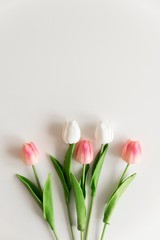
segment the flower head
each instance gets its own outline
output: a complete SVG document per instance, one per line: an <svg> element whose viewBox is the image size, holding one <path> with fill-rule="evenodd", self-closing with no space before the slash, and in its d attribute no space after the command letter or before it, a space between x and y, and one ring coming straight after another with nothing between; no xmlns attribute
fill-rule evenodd
<svg viewBox="0 0 160 240"><path fill-rule="evenodd" d="M102 144L104 144L112 142L113 140L114 135L113 128L111 121L103 121L99 122L96 128L95 132L95 136L96 140L100 142Z"/></svg>
<svg viewBox="0 0 160 240"><path fill-rule="evenodd" d="M74 144L78 142L80 138L81 134L80 129L78 123L74 120L72 121L66 122L66 123L63 129L62 136L63 139L65 143L70 144Z"/></svg>
<svg viewBox="0 0 160 240"><path fill-rule="evenodd" d="M78 162L82 164L88 164L92 162L93 160L93 148L91 142L88 140L82 140L77 144L75 152L75 157Z"/></svg>
<svg viewBox="0 0 160 240"><path fill-rule="evenodd" d="M24 162L28 165L34 165L39 162L39 152L37 148L33 142L29 142L31 143L25 143L22 148L23 156L24 158Z"/></svg>
<svg viewBox="0 0 160 240"><path fill-rule="evenodd" d="M128 163L131 164L135 164L139 162L140 161L141 151L141 147L139 142L138 141L134 141L128 140L125 144L122 151L122 159Z"/></svg>

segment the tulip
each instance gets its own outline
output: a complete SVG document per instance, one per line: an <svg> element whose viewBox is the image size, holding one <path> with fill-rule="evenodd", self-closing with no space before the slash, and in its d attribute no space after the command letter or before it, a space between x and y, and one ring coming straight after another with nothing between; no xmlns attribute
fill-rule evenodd
<svg viewBox="0 0 160 240"><path fill-rule="evenodd" d="M123 181L125 178L127 174L128 169L130 165L131 164L135 164L139 162L140 162L141 151L141 147L139 142L138 141L134 141L128 140L125 144L122 151L122 158L127 164L123 173L119 182L118 186L120 186Z"/></svg>
<svg viewBox="0 0 160 240"><path fill-rule="evenodd" d="M72 158L74 153L75 145L80 139L80 135L81 135L80 129L78 123L74 120L72 121L66 122L66 124L64 126L62 134L62 137L65 143L69 144L68 149L65 155L64 162L63 166L64 165L66 181L67 186L70 194L71 180L70 178L72 165ZM74 235L72 227L73 225L71 219L71 214L69 206L69 202L67 202L68 218L69 216L70 227L72 236L72 240L74 240Z"/></svg>
<svg viewBox="0 0 160 240"><path fill-rule="evenodd" d="M28 165L32 165L30 166L34 165L39 162L39 152L37 148L33 142L29 142L31 143L27 143L23 145L22 149L24 158L24 162Z"/></svg>
<svg viewBox="0 0 160 240"><path fill-rule="evenodd" d="M116 204L115 204L118 199L118 190L120 193L120 186L122 190L123 193L123 186L125 190L127 185L125 187L125 185L127 181L127 177L126 179L128 168L129 168L130 164L134 164L139 162L140 161L141 149L140 143L137 141L128 140L125 144L122 151L122 159L127 163L122 175L119 182L118 186L114 192L109 199L111 199L115 192L116 193L117 191L117 196L115 200L114 204L110 204L112 205L109 210L109 214L111 213L113 208L114 208ZM107 224L109 224L110 223L103 221L105 222L104 225L101 236L100 240L103 240L104 238L105 233ZM133 176L135 177L136 174L134 174L129 177L128 176L128 181L130 177L130 181L131 180L131 176L133 181ZM121 184L125 183L124 184L124 185ZM129 183L129 181L127 182Z"/></svg>
<svg viewBox="0 0 160 240"><path fill-rule="evenodd" d="M139 142L138 141L134 141L128 140L125 144L122 151L122 159L128 163L129 164L135 164L139 162L140 162L141 151L141 147Z"/></svg>
<svg viewBox="0 0 160 240"><path fill-rule="evenodd" d="M93 160L93 148L91 142L88 140L82 140L77 144L75 152L75 157L78 162L82 164L90 164Z"/></svg>
<svg viewBox="0 0 160 240"><path fill-rule="evenodd" d="M37 148L33 142L29 142L31 143L25 143L22 148L22 150L24 158L24 162L28 165L32 166L32 167L36 181L39 189L42 194L42 189L39 179L36 169L36 168L37 167L33 166L39 162L39 152Z"/></svg>
<svg viewBox="0 0 160 240"><path fill-rule="evenodd" d="M70 121L66 123L63 129L62 136L63 139L65 143L70 144L74 144L78 142L80 138L81 132L80 134L80 129L78 123L74 120L72 121Z"/></svg>
<svg viewBox="0 0 160 240"><path fill-rule="evenodd" d="M96 180L94 182L96 182L96 186L95 183L93 185L92 179L91 182L91 188L92 192L91 199L89 204L89 208L88 217L86 225L86 231L85 240L88 240L89 228L91 215L92 213L93 206L95 195L96 190L98 185L98 181L101 171L103 165L103 161L107 151L109 142L112 142L114 134L113 133L113 129L112 125L110 121L102 121L98 123L96 128L95 131L95 139L101 144L101 148L96 158L96 162L95 167L96 168L97 168L96 174L94 174L95 170L95 169L94 169L92 173L92 177L96 178Z"/></svg>
<svg viewBox="0 0 160 240"><path fill-rule="evenodd" d="M102 144L106 144L112 142L113 140L114 135L113 131L113 127L111 123L111 121L102 121L99 123L98 124L95 131L95 136L96 140Z"/></svg>

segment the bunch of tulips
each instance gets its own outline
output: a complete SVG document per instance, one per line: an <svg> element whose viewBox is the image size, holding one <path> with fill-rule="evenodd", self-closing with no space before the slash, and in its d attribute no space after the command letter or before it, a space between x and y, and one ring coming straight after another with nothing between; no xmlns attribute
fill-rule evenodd
<svg viewBox="0 0 160 240"><path fill-rule="evenodd" d="M73 228L71 206L70 208L71 196L71 192L73 192L77 219L77 228L80 232L80 239L85 240L92 239L92 236L89 231L91 217L97 190L99 179L104 161L109 145L113 140L114 135L111 121L99 122L95 130L95 139L101 146L95 158L92 144L90 140L86 139L81 139L81 132L76 120L70 121L65 124L62 134L63 139L68 146L64 159L62 163L53 156L49 154L49 159L51 160L61 182L64 192L64 196L67 209L70 228L70 239L75 240ZM53 233L54 239L58 240L59 238L56 230L54 217L53 200L52 191L51 174L49 174L43 188L40 182L35 166L39 160L39 152L36 146L32 141L23 145L22 152L23 150L24 160L26 164L32 166L33 171L35 178L35 183L23 176L18 174L16 175L29 191L40 207L42 209L43 215ZM128 140L125 144L122 150L122 159L126 162L126 166L118 183L116 188L108 199L104 207L103 223L104 223L101 235L99 239L103 240L105 235L106 228L110 223L110 219L115 208L120 198L131 182L132 182L136 175L135 173L127 177L127 172L130 164L134 164L140 161L141 149L140 142ZM72 171L72 160L75 159L78 163L82 164L82 170L81 177L78 179ZM86 197L89 192L90 196L90 200L88 208L86 205ZM90 184L90 193L86 188L88 183ZM93 161L92 167L90 166Z"/></svg>

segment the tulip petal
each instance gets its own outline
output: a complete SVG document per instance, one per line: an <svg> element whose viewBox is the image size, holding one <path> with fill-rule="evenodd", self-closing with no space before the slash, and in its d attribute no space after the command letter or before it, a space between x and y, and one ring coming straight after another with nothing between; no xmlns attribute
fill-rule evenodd
<svg viewBox="0 0 160 240"><path fill-rule="evenodd" d="M93 148L91 142L88 140L81 140L81 142L80 140L76 146L75 155L76 162L77 161L82 164L90 164L93 160Z"/></svg>
<svg viewBox="0 0 160 240"><path fill-rule="evenodd" d="M74 120L72 121L66 122L63 128L62 135L62 137L65 143L70 144L74 144L78 142L80 138L81 133L80 130L78 123Z"/></svg>
<svg viewBox="0 0 160 240"><path fill-rule="evenodd" d="M95 131L95 136L96 140L102 144L104 144L112 142L114 137L113 127L111 121L102 121L98 123Z"/></svg>
<svg viewBox="0 0 160 240"><path fill-rule="evenodd" d="M24 161L27 165L34 165L38 163L39 161L39 152L37 148L33 142L29 142L31 143L25 143L22 148L23 155Z"/></svg>
<svg viewBox="0 0 160 240"><path fill-rule="evenodd" d="M131 164L135 164L140 162L141 158L140 159L141 153L141 147L139 142L137 141L128 140L125 144L122 151L122 159L128 163Z"/></svg>

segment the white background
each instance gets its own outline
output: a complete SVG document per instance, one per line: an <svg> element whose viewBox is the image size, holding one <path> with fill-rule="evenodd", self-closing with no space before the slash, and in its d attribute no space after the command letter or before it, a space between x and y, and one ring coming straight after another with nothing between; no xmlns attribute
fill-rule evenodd
<svg viewBox="0 0 160 240"><path fill-rule="evenodd" d="M111 146L103 167L91 223L90 240L98 240L102 229L103 206L110 193L114 190L125 164L120 157L122 147L127 138L140 140L143 151L141 164L130 168L130 172L138 172L137 177L121 200L112 218L111 224L108 228L105 240L143 240L160 239L160 138L160 112L159 108L160 96L160 2L155 0L109 0L105 1L85 0L42 0L0 0L0 159L0 239L5 240L52 239L47 226L41 217L41 211L29 194L15 176L17 172L33 180L32 168L25 166L21 159L21 147L24 142L33 141L38 145L41 152L41 160L37 167L42 183L46 179L48 172L53 172L53 185L56 225L60 240L69 240L68 225L62 188L57 176L47 157L47 153L52 153L62 161L67 146L61 139L61 133L63 122L69 119L76 119L81 127L82 136L94 140L94 129L99 120L111 119L114 125L115 133L115 138ZM74 169L81 169L74 161ZM96 149L100 146L93 142Z"/></svg>

